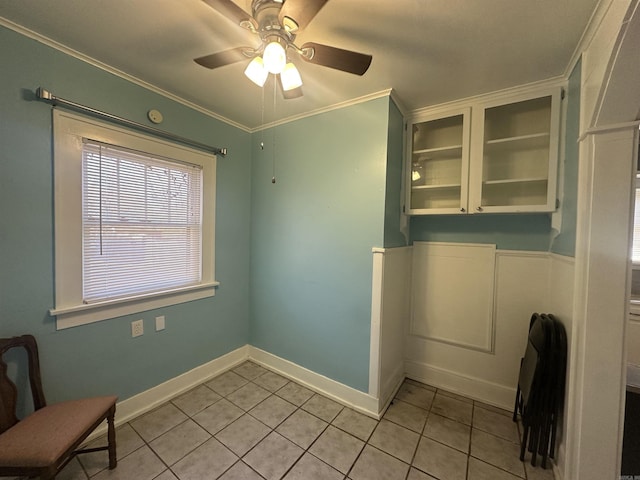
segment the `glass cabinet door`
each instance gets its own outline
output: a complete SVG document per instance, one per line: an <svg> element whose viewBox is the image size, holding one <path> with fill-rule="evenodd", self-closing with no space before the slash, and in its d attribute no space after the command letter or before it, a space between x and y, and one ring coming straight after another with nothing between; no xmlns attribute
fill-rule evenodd
<svg viewBox="0 0 640 480"><path fill-rule="evenodd" d="M471 159L473 165L470 188L470 208L477 212L515 212L554 211L556 201L556 175L558 147L559 112L559 90L548 95L503 105L489 106L479 111L482 116L481 127L474 137L474 151L479 153Z"/></svg>
<svg viewBox="0 0 640 480"><path fill-rule="evenodd" d="M470 109L464 109L442 117L417 118L410 124L411 134L409 139L410 163L407 169L409 176L407 183L409 214L442 213L465 213L467 201L469 117Z"/></svg>

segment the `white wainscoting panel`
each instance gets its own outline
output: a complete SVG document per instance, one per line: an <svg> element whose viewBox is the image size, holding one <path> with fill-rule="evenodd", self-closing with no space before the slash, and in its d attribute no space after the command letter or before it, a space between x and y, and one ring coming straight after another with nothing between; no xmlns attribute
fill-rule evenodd
<svg viewBox="0 0 640 480"><path fill-rule="evenodd" d="M491 352L433 340L410 332L407 336L405 361L407 377L456 393L459 393L509 410L513 408L520 362L526 344L529 322L532 312L549 312L549 286L550 262L548 253L496 250L495 258L494 325L494 348ZM494 282L494 277L480 278L479 282ZM447 275L459 275L452 270Z"/></svg>
<svg viewBox="0 0 640 480"><path fill-rule="evenodd" d="M495 264L495 245L428 242L415 242L413 248L411 314L410 331L411 335L472 349L488 352L493 350L493 315Z"/></svg>
<svg viewBox="0 0 640 480"><path fill-rule="evenodd" d="M371 340L369 386L369 394L379 400L378 411L382 412L389 404L404 378L404 344L409 314L409 300L410 296L412 247L399 247L397 248L373 248L372 318L371 323Z"/></svg>

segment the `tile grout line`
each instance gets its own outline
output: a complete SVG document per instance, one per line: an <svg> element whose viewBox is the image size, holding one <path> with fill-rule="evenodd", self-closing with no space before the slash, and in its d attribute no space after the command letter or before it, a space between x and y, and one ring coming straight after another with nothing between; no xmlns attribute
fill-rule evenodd
<svg viewBox="0 0 640 480"><path fill-rule="evenodd" d="M281 387L274 391L269 391L270 395L255 406L252 409L272 396L274 396L296 407L296 409L292 412L273 428L270 426L265 424L259 419L253 416L248 409L244 412L261 423L262 423L270 429L270 432L257 443L248 450L242 457L238 457L238 462L234 463L234 465L239 462L241 462L249 467L250 469L263 478L252 466L243 461L243 458L256 448L264 439L272 433L275 433L281 436L285 439L303 450L302 454L297 458L294 462L284 473L280 478L284 478L295 466L306 453L312 455L320 461L338 472L336 468L328 464L314 455L309 450L312 446L328 428L332 424L319 417L313 413L301 408L305 405L316 395L319 395L312 391L312 395L299 405L293 403L276 393L292 382L297 385L297 383L287 379L287 382ZM298 411L302 411L322 421L327 424L310 445L306 449L276 431L277 428ZM266 373L265 371L263 374L248 382L261 386L253 381ZM335 416L332 421L334 420L345 407L341 406L341 410ZM221 478L227 471L233 467L233 465L218 477ZM230 395L234 392L231 392L227 395ZM271 370L265 369L269 371ZM307 387L301 386L305 388Z"/></svg>

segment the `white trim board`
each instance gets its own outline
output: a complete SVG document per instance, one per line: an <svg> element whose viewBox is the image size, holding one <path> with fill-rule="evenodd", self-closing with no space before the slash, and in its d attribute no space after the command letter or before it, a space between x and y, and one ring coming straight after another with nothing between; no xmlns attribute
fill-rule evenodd
<svg viewBox="0 0 640 480"><path fill-rule="evenodd" d="M241 347L158 385L117 403L116 408L115 425L120 426L148 412L173 398L238 365L249 358L249 345ZM108 427L104 424L90 435L87 440L88 441L106 433Z"/></svg>
<svg viewBox="0 0 640 480"><path fill-rule="evenodd" d="M405 370L407 378L413 379L422 383L454 393L463 395L470 398L507 410L512 410L516 392L516 388L508 388L501 385L468 376L455 372L430 365L421 362L405 360Z"/></svg>
<svg viewBox="0 0 640 480"><path fill-rule="evenodd" d="M307 369L287 360L247 344L239 348L147 390L117 403L115 422L116 427L122 425L201 384L248 360L257 363L339 403L376 419L380 419L387 405L380 406L377 398ZM87 438L87 442L107 433L107 427L105 423Z"/></svg>
<svg viewBox="0 0 640 480"><path fill-rule="evenodd" d="M249 359L266 367L316 392L324 395L350 408L377 419L381 417L377 398L307 369L296 364L253 346L249 346Z"/></svg>

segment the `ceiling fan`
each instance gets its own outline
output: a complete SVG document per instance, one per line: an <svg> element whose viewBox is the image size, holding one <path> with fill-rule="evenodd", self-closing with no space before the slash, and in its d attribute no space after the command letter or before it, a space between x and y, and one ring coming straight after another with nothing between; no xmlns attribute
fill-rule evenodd
<svg viewBox="0 0 640 480"><path fill-rule="evenodd" d="M240 26L259 36L262 41L258 47L239 47L196 58L195 62L207 68L213 69L252 58L245 71L245 75L262 88L270 72L278 78L284 98L295 98L302 95L300 74L294 64L290 61L288 53L293 51L304 61L361 76L368 70L373 56L322 44L308 42L299 47L294 42L296 37L312 20L328 0L253 0L251 4L252 14L250 15L230 0L204 0L209 6Z"/></svg>

